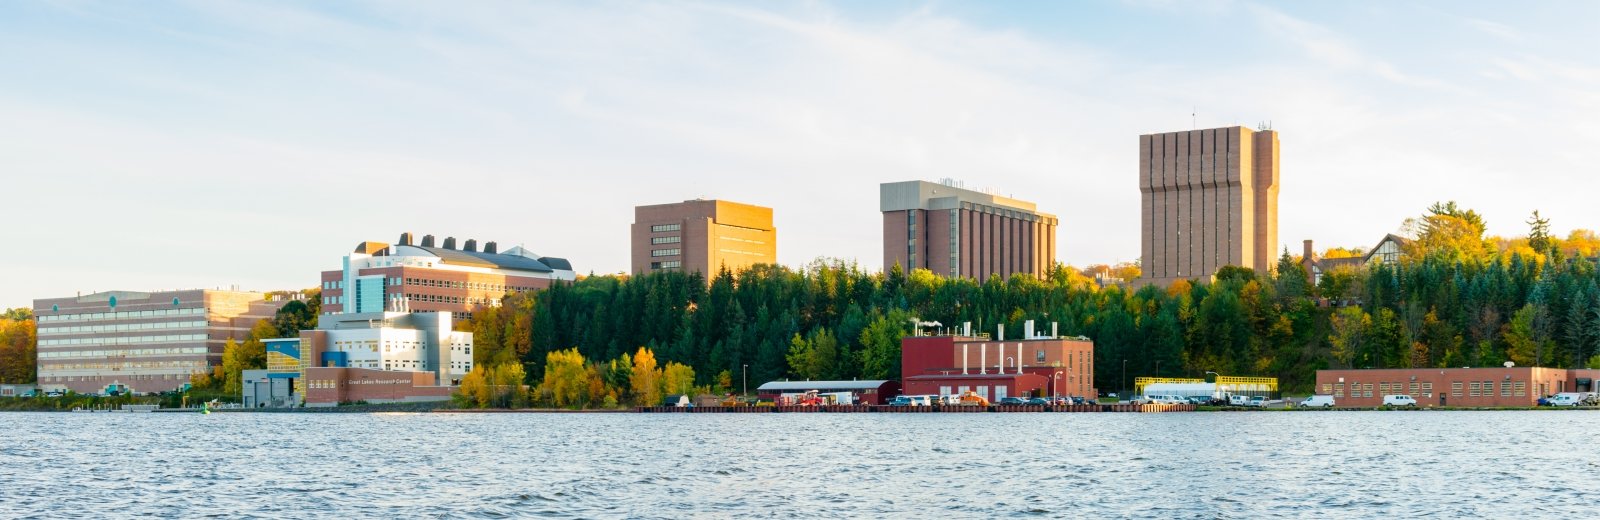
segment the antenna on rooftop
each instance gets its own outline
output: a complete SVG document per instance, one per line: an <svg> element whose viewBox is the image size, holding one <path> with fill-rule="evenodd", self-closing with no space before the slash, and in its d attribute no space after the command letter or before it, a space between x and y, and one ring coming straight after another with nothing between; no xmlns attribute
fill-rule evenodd
<svg viewBox="0 0 1600 520"><path fill-rule="evenodd" d="M1191 116L1192 120L1192 130L1197 130L1197 107L1192 106Z"/></svg>

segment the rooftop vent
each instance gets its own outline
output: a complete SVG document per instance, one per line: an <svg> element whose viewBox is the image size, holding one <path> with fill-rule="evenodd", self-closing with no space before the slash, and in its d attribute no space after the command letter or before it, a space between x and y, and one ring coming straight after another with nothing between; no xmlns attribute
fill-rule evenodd
<svg viewBox="0 0 1600 520"><path fill-rule="evenodd" d="M467 239L464 245L463 250L469 252L477 252L477 243L475 239Z"/></svg>
<svg viewBox="0 0 1600 520"><path fill-rule="evenodd" d="M408 246L413 245L413 237L412 233L408 232L403 232L400 236L398 241L398 245L404 245Z"/></svg>
<svg viewBox="0 0 1600 520"><path fill-rule="evenodd" d="M497 254L497 244L493 241L488 241L484 246L484 250L483 252L491 254Z"/></svg>
<svg viewBox="0 0 1600 520"><path fill-rule="evenodd" d="M421 246L424 247L435 247L435 242L433 235L424 235L422 239Z"/></svg>
<svg viewBox="0 0 1600 520"><path fill-rule="evenodd" d="M453 237L445 237L443 244L443 248L452 250L456 249L456 239Z"/></svg>

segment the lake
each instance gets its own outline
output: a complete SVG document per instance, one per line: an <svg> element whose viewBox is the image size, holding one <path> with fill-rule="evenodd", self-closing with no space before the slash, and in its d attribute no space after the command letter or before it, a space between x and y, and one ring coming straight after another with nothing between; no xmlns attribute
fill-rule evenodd
<svg viewBox="0 0 1600 520"><path fill-rule="evenodd" d="M681 518L685 517L1050 518L1481 517L1593 518L1600 510L1600 411L1362 412L863 414L299 414L290 413L132 414L0 413L0 518L61 517L457 518Z"/></svg>

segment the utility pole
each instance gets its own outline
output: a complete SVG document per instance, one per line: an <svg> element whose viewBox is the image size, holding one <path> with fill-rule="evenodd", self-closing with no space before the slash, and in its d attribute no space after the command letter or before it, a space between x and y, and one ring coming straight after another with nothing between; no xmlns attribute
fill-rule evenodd
<svg viewBox="0 0 1600 520"><path fill-rule="evenodd" d="M741 372L742 374L742 378L743 394L748 398L748 379L747 374L748 364L743 364Z"/></svg>

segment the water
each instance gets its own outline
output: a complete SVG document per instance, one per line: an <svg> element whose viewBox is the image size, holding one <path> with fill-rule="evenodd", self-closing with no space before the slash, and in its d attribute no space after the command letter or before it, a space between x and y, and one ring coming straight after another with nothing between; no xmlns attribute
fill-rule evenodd
<svg viewBox="0 0 1600 520"><path fill-rule="evenodd" d="M0 413L0 518L121 517L329 518L682 517L1050 518L1479 517L1592 518L1600 509L1600 447L1595 444L1600 411L1507 411L1495 412L1172 413L1164 414L252 414L134 414Z"/></svg>

